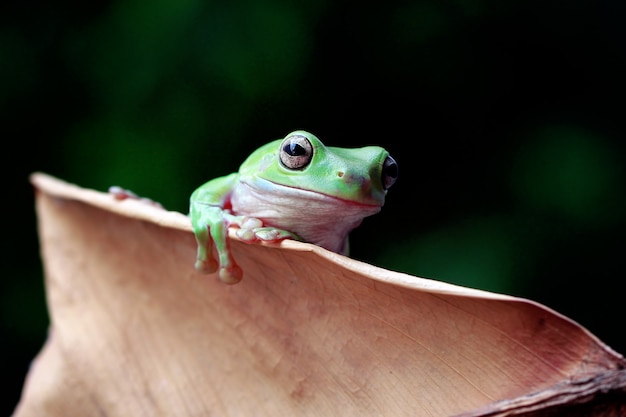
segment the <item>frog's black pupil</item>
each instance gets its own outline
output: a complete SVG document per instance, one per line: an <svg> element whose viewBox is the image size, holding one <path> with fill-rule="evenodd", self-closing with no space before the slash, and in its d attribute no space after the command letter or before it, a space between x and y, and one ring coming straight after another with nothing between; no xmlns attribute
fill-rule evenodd
<svg viewBox="0 0 626 417"><path fill-rule="evenodd" d="M285 152L291 156L301 156L306 154L306 152L305 148L300 145L299 144L294 142L289 142L284 148Z"/></svg>

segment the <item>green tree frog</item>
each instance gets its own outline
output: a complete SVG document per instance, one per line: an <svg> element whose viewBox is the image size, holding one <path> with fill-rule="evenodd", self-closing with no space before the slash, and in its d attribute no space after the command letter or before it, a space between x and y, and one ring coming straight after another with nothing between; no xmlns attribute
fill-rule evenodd
<svg viewBox="0 0 626 417"><path fill-rule="evenodd" d="M253 152L241 165L238 172L211 180L194 191L190 198L190 218L198 246L195 267L199 272L208 273L219 271L219 277L224 283L233 284L241 280L243 272L232 257L227 234L230 226L239 227L235 234L245 242L265 241L276 242L286 239L295 239L315 244L338 253L348 255L348 235L364 218L381 211L387 191L395 182L398 174L398 165L385 149L375 146L352 149L325 146L316 136L306 131L299 130L288 134L285 138L270 142ZM214 260L213 246L217 256Z"/></svg>

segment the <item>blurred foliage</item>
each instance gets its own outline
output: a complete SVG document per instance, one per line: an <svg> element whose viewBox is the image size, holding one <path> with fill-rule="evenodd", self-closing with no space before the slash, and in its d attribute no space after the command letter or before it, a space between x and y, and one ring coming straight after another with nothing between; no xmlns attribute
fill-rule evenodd
<svg viewBox="0 0 626 417"><path fill-rule="evenodd" d="M169 209L185 212L191 191L210 178L232 172L254 148L298 128L310 130L330 145L350 147L377 144L388 148L400 164L400 176L380 214L367 219L352 235L352 257L415 275L532 298L574 318L620 352L626 352L626 339L612 319L622 315L619 278L624 272L623 239L625 224L623 99L625 95L626 38L624 2L558 1L412 0L355 5L344 2L315 2L296 5L277 0L243 1L226 4L196 0L101 0L94 2L5 2L0 7L0 130L6 140L4 168L10 200L3 206L11 229L3 244L9 261L2 264L0 323L3 341L3 382L11 387L0 410L9 415L17 400L28 365L45 339L47 324L29 173L41 170L86 187L104 190L114 183L161 202Z"/></svg>

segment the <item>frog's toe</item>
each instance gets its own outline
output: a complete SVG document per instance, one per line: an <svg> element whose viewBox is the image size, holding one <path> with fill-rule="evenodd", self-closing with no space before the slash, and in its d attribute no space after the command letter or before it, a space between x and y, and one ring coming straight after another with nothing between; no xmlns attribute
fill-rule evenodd
<svg viewBox="0 0 626 417"><path fill-rule="evenodd" d="M206 274L210 274L216 272L218 267L218 266L216 261L212 259L204 260L198 259L195 264L195 268L198 272Z"/></svg>
<svg viewBox="0 0 626 417"><path fill-rule="evenodd" d="M262 228L255 230L255 234L258 239L264 241L272 241L279 240L280 232L281 231L277 229L273 229Z"/></svg>
<svg viewBox="0 0 626 417"><path fill-rule="evenodd" d="M258 228L263 227L263 223L260 219L252 217L244 216L241 220L239 224L242 229L254 229Z"/></svg>
<svg viewBox="0 0 626 417"><path fill-rule="evenodd" d="M237 283L241 281L243 276L243 272L241 268L237 265L233 265L229 267L224 267L220 268L219 275L220 279L223 283L232 285Z"/></svg>
<svg viewBox="0 0 626 417"><path fill-rule="evenodd" d="M254 229L254 233L257 239L264 241L280 241L286 239L297 239L297 236L290 232L285 230L269 227L262 228Z"/></svg>
<svg viewBox="0 0 626 417"><path fill-rule="evenodd" d="M246 229L242 228L243 229L237 229L236 232L237 237L247 242L250 242L256 240L256 236L254 232L254 230L245 228Z"/></svg>

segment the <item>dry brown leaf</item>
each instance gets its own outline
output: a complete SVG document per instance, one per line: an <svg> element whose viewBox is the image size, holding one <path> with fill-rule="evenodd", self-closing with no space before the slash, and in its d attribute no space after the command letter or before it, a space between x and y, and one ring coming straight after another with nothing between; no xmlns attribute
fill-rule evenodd
<svg viewBox="0 0 626 417"><path fill-rule="evenodd" d="M556 393L572 392L586 384L585 399L606 392L624 393L623 358L575 322L543 306L527 300L460 287L382 269L303 243L287 241L279 245L245 244L233 238L232 249L245 274L241 284L226 286L215 277L194 272L195 242L188 219L182 213L168 212L134 200L117 201L108 194L77 187L42 174L33 174L51 325L49 338L30 371L15 416L353 416L385 415L393 416L516 415L559 402ZM594 381L609 377L619 380L600 389Z"/></svg>

